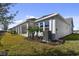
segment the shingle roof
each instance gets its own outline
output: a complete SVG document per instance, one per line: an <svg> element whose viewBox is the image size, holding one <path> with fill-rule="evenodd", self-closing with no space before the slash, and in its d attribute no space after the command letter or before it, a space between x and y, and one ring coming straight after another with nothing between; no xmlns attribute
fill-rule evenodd
<svg viewBox="0 0 79 59"><path fill-rule="evenodd" d="M26 23L24 22L29 22L27 21L32 20L33 21L34 19L34 21L38 19L35 18L31 18L27 19L21 23L11 28L8 29L11 29L20 25Z"/></svg>
<svg viewBox="0 0 79 59"><path fill-rule="evenodd" d="M44 19L52 17L56 15L58 15L58 13L50 13L52 14L45 15L39 18L37 18L39 19L34 22L36 22L40 21Z"/></svg>
<svg viewBox="0 0 79 59"><path fill-rule="evenodd" d="M40 19L51 15L55 13L50 13L52 14L45 15L37 19Z"/></svg>

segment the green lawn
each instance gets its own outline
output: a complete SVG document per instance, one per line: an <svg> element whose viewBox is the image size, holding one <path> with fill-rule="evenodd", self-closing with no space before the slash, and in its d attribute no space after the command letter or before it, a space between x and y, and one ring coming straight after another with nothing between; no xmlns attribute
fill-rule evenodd
<svg viewBox="0 0 79 59"><path fill-rule="evenodd" d="M66 40L79 40L79 34L70 34L72 35L68 35L63 38Z"/></svg>
<svg viewBox="0 0 79 59"><path fill-rule="evenodd" d="M79 37L79 35L73 37L76 37L74 38L75 40L69 40L68 42L68 40L63 44L57 45L53 45L42 43L36 41L32 41L25 39L26 38L19 35L13 35L9 33L6 33L1 39L0 41L2 45L0 47L0 51L9 50L8 53L8 55L13 55L11 56L21 55L22 56L27 55L25 56L30 55L79 55L79 47L78 49L79 45L79 40L77 39L76 41L76 38ZM69 39L67 37L63 38L66 39L66 38ZM73 36L73 35L69 35L72 36ZM73 34L75 35L77 34Z"/></svg>

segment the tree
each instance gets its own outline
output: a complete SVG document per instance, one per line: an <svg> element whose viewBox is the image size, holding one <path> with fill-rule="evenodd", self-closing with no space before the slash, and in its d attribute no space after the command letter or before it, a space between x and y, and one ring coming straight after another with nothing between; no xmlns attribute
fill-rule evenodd
<svg viewBox="0 0 79 59"><path fill-rule="evenodd" d="M34 38L34 34L35 30L33 27L29 27L28 32L29 30L29 37L33 39Z"/></svg>
<svg viewBox="0 0 79 59"><path fill-rule="evenodd" d="M29 27L28 31L29 31L30 34L29 35L30 38L34 38L35 31L37 33L36 36L38 39L38 32L40 31L41 33L42 29L42 28L37 27L39 26L35 26L33 27Z"/></svg>
<svg viewBox="0 0 79 59"><path fill-rule="evenodd" d="M43 28L40 28L38 26L34 27L34 28L37 33L36 35L38 38L38 33L39 31L42 32Z"/></svg>
<svg viewBox="0 0 79 59"><path fill-rule="evenodd" d="M15 13L14 14L10 13L10 9L9 11L10 7L14 4L6 3L0 3L0 23L4 26L3 30L7 31L8 27L9 24L13 23L13 19L16 15L18 12L18 11Z"/></svg>

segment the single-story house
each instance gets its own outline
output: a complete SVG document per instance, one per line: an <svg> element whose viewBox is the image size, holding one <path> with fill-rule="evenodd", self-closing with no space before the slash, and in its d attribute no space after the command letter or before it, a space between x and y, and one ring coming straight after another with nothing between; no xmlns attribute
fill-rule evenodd
<svg viewBox="0 0 79 59"><path fill-rule="evenodd" d="M73 33L79 34L79 30L73 30Z"/></svg>
<svg viewBox="0 0 79 59"><path fill-rule="evenodd" d="M28 37L29 32L28 32L28 29L30 26L38 26L40 28L41 27L43 28L43 32L45 32L45 31L50 31L50 34L49 35L50 35L50 37L52 38L52 41L53 39L56 39L56 40L62 37L66 36L65 36L70 34L73 33L73 18L64 18L64 17L62 17L60 14L57 13L52 13L53 14L46 15L39 18L38 19L32 18L31 19L27 19L26 21L12 28L10 28L10 30L15 30L17 33L22 35ZM39 35L42 35L41 32L39 32ZM43 33L43 35L47 35ZM51 34L51 35L50 34Z"/></svg>

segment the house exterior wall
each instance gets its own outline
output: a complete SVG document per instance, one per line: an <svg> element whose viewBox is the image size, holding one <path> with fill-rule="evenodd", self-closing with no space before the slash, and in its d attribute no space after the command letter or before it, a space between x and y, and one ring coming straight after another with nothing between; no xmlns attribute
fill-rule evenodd
<svg viewBox="0 0 79 59"><path fill-rule="evenodd" d="M49 21L49 31L53 32L52 33L53 39L54 39L58 40L56 39L63 37L72 33L73 31L72 32L73 28L71 21L68 19L67 20L69 22L63 21L66 20L62 18L58 16L55 17L50 19L46 19ZM43 31L45 31L45 24L43 24ZM43 22L47 21L45 20L38 22L38 24L41 22L45 23ZM39 24L39 26L40 26L40 25ZM40 33L40 32L39 31L39 33ZM55 38L54 37L55 35Z"/></svg>
<svg viewBox="0 0 79 59"><path fill-rule="evenodd" d="M63 37L72 33L72 26L68 23L64 21L62 21L64 20L59 17L56 17L56 38L60 38Z"/></svg>
<svg viewBox="0 0 79 59"><path fill-rule="evenodd" d="M71 18L67 18L65 19L66 21L69 25L69 33L73 33L73 27L74 27L73 23L73 19Z"/></svg>
<svg viewBox="0 0 79 59"><path fill-rule="evenodd" d="M55 25L56 25L56 22L55 19L52 18L46 19L42 21L37 22L38 23L38 27L40 27L40 23L42 22L43 23L43 34L41 32L38 33L39 36L44 36L46 34L45 31L46 31L46 28L48 28L48 31L51 31L52 34L51 34L52 39L51 40L54 40L55 39L55 34L56 34L56 26ZM45 27L45 22L47 22L48 21L49 22L48 24L50 25L48 27ZM44 33L45 33L45 34Z"/></svg>
<svg viewBox="0 0 79 59"><path fill-rule="evenodd" d="M10 30L18 32L16 33L19 34L23 36L28 37L28 23L26 22L20 25L10 29ZM24 33L21 31L25 30L27 32ZM23 28L24 25L25 28Z"/></svg>
<svg viewBox="0 0 79 59"><path fill-rule="evenodd" d="M49 20L49 31L51 31L51 33L49 35L52 37L50 39L51 41L56 39L55 35L56 37L56 20L53 18L47 20Z"/></svg>
<svg viewBox="0 0 79 59"><path fill-rule="evenodd" d="M45 21L43 20L44 21L37 22L35 23L39 25L37 25L40 29L41 25L40 23L42 23L43 27L42 25L43 31L45 31ZM39 30L38 35L39 36L43 36L43 32L40 32ZM36 34L36 33L35 32L35 34Z"/></svg>
<svg viewBox="0 0 79 59"><path fill-rule="evenodd" d="M35 22L31 20L28 20L28 22L26 22L22 24L21 24L21 35L27 37L29 36L29 30L28 32L29 27L34 27L35 26ZM22 30L24 30L24 28L22 28L22 26L25 26L26 27L25 30L25 33L22 33Z"/></svg>

